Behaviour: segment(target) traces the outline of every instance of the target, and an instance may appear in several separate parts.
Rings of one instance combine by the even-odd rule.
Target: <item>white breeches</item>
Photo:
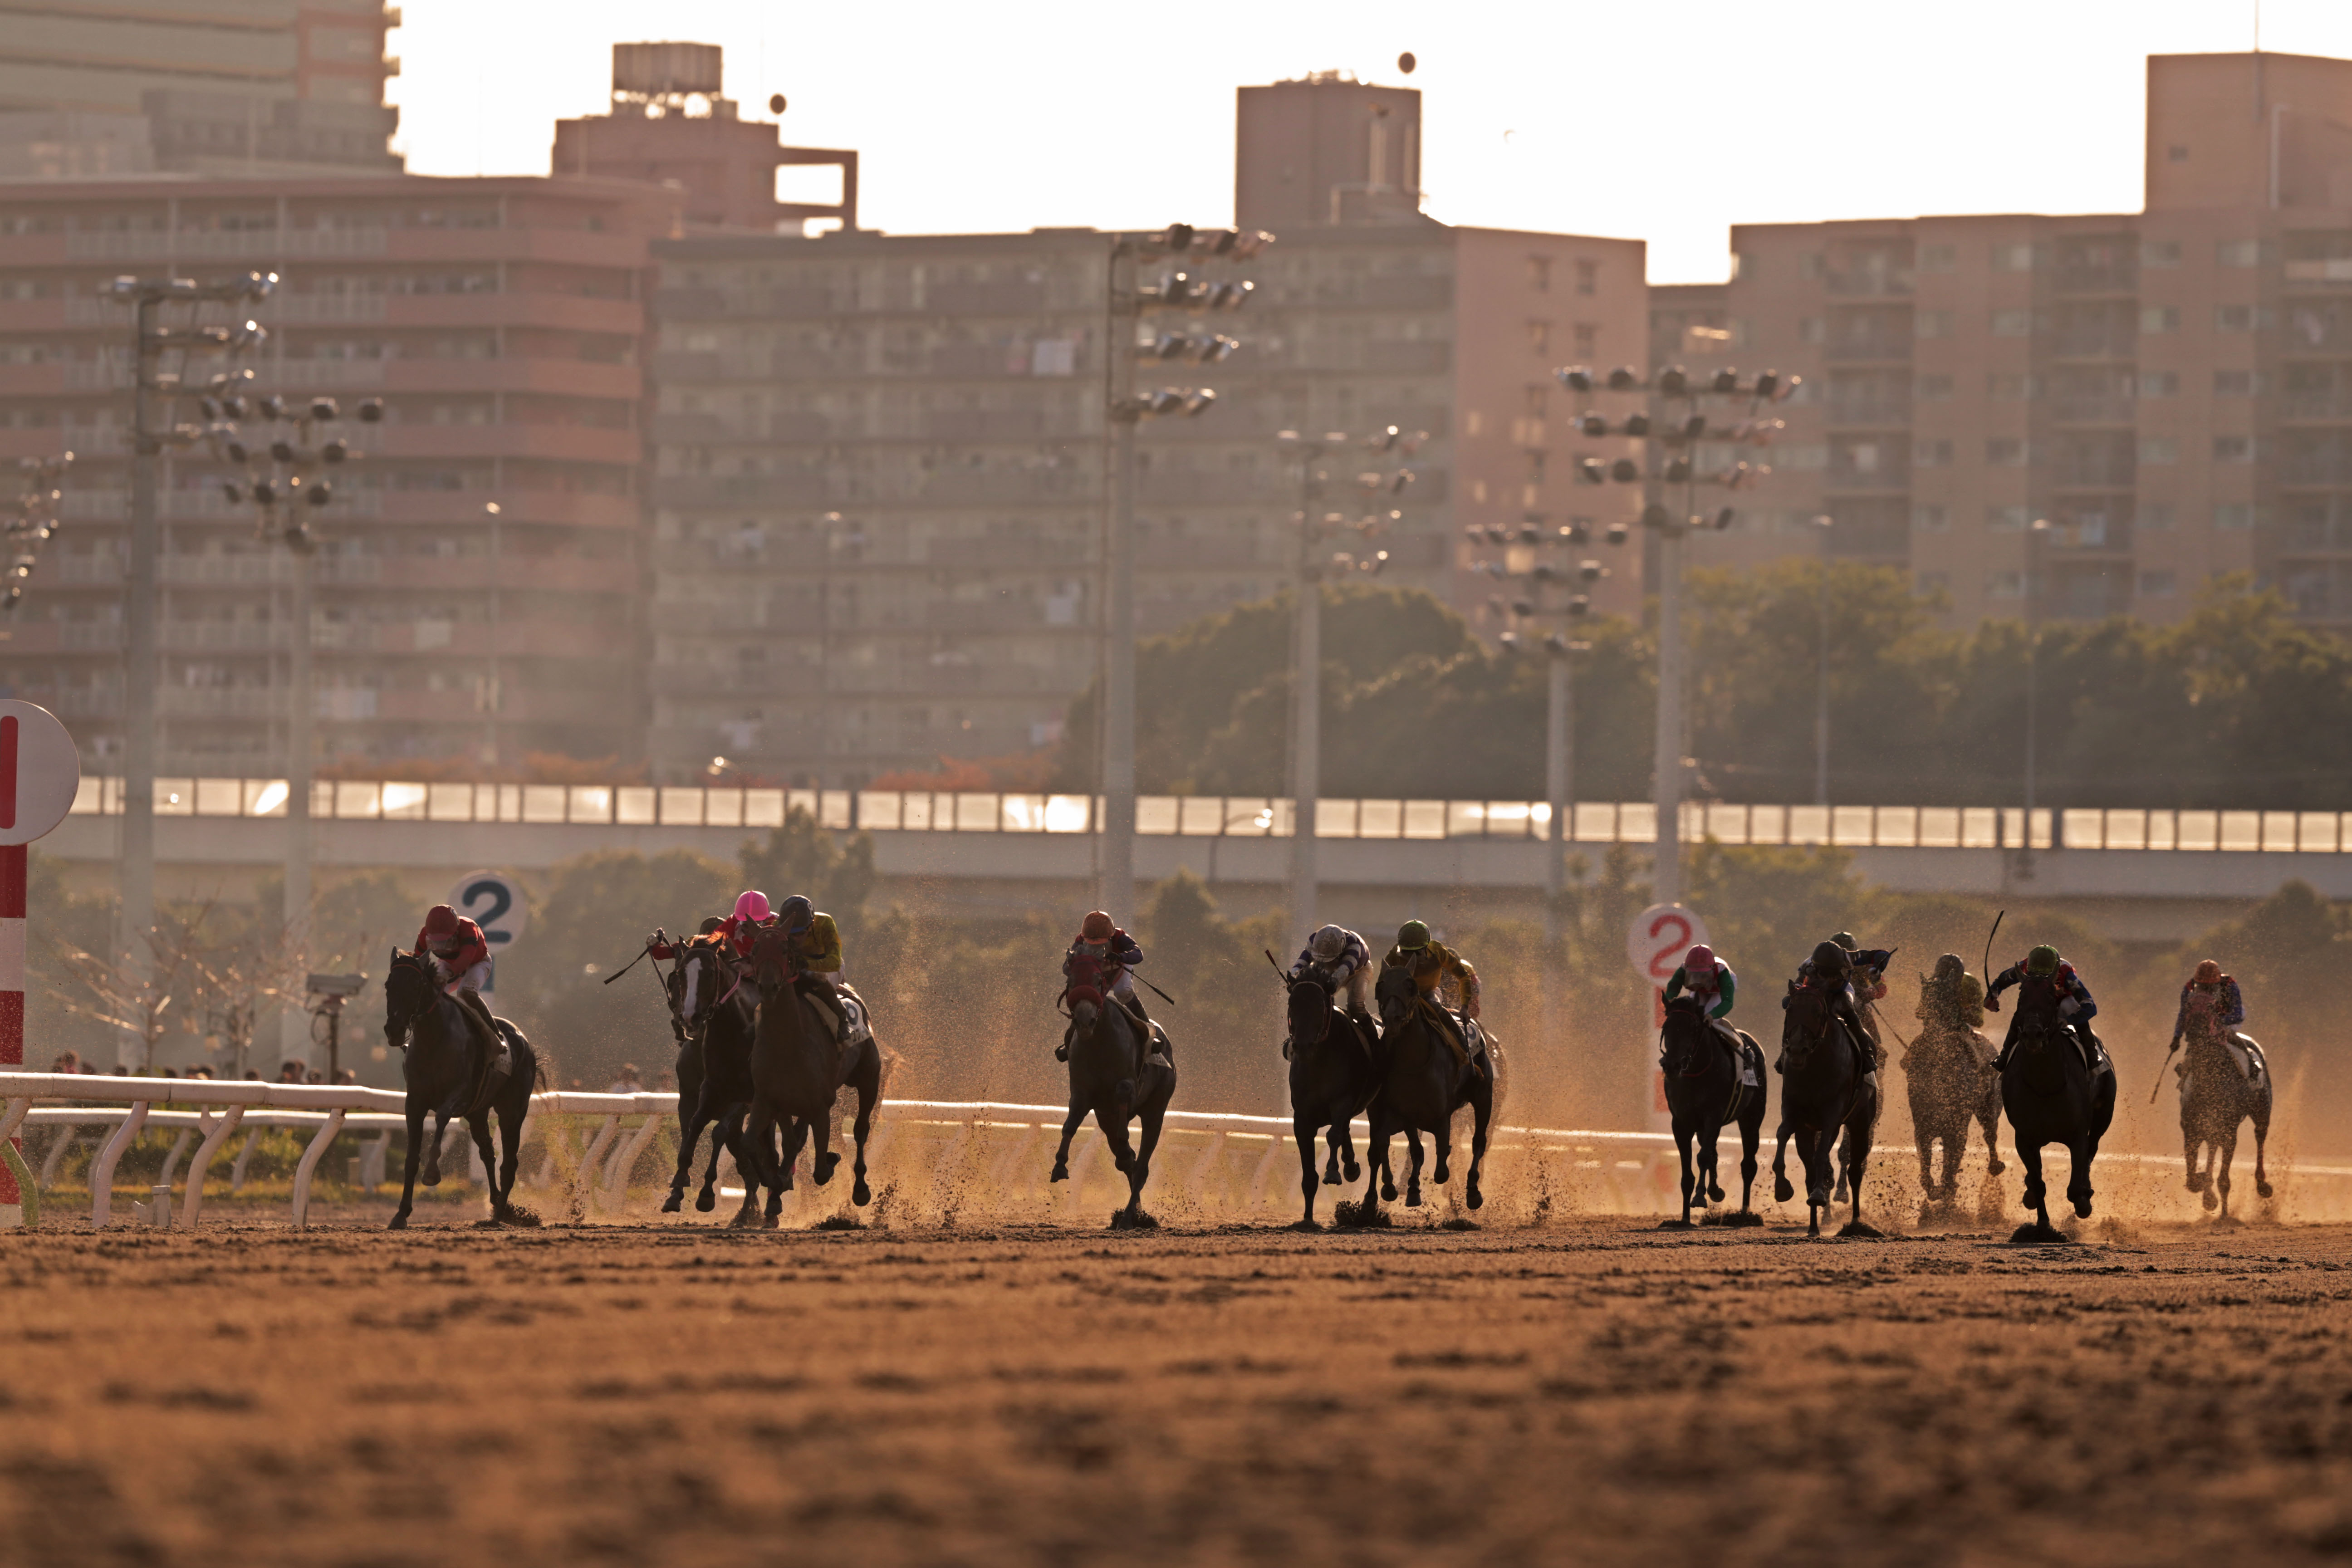
[[[436,976],[445,990],[453,988],[479,994],[491,984],[492,963],[488,960],[479,962],[460,973],[436,956],[434,960]]]

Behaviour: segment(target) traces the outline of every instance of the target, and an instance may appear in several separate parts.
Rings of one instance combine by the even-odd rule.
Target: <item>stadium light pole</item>
[[[2026,710],[2023,792],[2024,808],[2020,842],[2014,860],[2016,880],[2030,881],[2034,876],[2033,826],[2038,780],[2038,648],[2041,628],[2041,574],[2042,548],[2053,526],[2045,517],[2032,521],[2027,535],[2022,588],[2025,599],[2026,645]]]
[[[1824,807],[1829,806],[1830,696],[1829,653],[1831,625],[1831,539],[1835,519],[1824,513],[1812,519],[1820,548],[1818,659],[1815,721],[1815,804]]]

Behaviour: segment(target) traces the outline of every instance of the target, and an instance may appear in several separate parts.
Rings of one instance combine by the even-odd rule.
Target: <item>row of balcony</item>
[[[257,391],[283,390],[290,395],[353,393],[469,395],[525,394],[634,402],[645,395],[644,374],[633,365],[571,359],[511,357],[493,360],[424,358],[276,360],[256,366]],[[0,397],[129,394],[132,376],[126,359],[70,359],[37,364],[0,364]]]
[[[349,588],[635,594],[645,581],[645,571],[629,559],[559,556],[383,556],[346,553],[317,556],[312,563],[314,583],[323,590]],[[292,584],[292,563],[283,553],[168,554],[158,557],[158,581],[169,587],[284,587]],[[38,580],[54,585],[120,588],[124,581],[120,558],[108,554],[56,556],[41,563]]]
[[[344,488],[326,511],[329,521],[355,519],[397,524],[483,525],[494,503],[503,522],[515,526],[634,530],[642,521],[643,506],[635,497],[557,490],[390,490]],[[166,490],[159,497],[159,514],[166,522],[252,521],[251,503],[229,500],[221,489],[209,487]],[[127,490],[84,486],[79,473],[63,496],[62,513],[68,521],[121,524],[128,520],[129,499]]]
[[[643,269],[648,263],[645,237],[574,228],[516,227],[454,228],[358,226],[332,228],[261,228],[240,230],[103,232],[0,236],[0,263],[13,268],[91,264],[170,263],[200,274],[207,264],[293,272],[292,263],[346,260],[421,264],[463,262],[544,262],[596,268]]]
[[[609,689],[572,689],[537,685],[525,689],[510,686],[494,716],[481,708],[474,692],[355,687],[321,687],[314,692],[314,719],[331,723],[372,721],[470,723],[568,723],[621,730],[634,727],[634,711]],[[204,687],[165,686],[157,692],[157,714],[164,720],[204,720],[281,723],[287,719],[290,698],[287,688],[257,686]],[[121,720],[125,707],[120,687],[86,686],[50,688],[22,686],[15,695],[38,704],[64,720]]]

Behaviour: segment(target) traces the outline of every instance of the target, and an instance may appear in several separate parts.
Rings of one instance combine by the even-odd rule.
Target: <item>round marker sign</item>
[[[528,907],[519,883],[505,875],[487,870],[467,875],[454,888],[447,900],[460,915],[473,920],[480,927],[494,958],[524,932],[528,922]]]
[[[69,812],[79,788],[80,771],[77,747],[64,725],[49,711],[35,704],[16,700],[0,700],[0,847],[28,844],[56,828]]]
[[[1644,982],[1654,988],[1663,988],[1677,969],[1690,946],[1708,942],[1706,929],[1697,913],[1683,906],[1661,904],[1645,909],[1634,921],[1629,931],[1627,950],[1630,962]]]

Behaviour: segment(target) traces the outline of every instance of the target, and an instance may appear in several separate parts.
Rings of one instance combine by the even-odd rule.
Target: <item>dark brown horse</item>
[[[1327,971],[1313,967],[1286,982],[1288,1080],[1305,1209],[1298,1229],[1320,1229],[1316,1219],[1316,1131],[1327,1127],[1329,1152],[1322,1184],[1337,1186],[1341,1180],[1341,1156],[1345,1155],[1345,1179],[1351,1183],[1360,1174],[1350,1130],[1351,1120],[1367,1108],[1378,1086],[1379,1036],[1334,1005],[1335,984]]]
[[[2260,1046],[2241,1033],[2231,1038],[2246,1055],[2248,1070],[2244,1071],[2218,1030],[2209,1026],[2186,1032],[2187,1053],[2179,1068],[2180,1114],[2189,1190],[2202,1193],[2204,1208],[2230,1218],[2231,1171],[2241,1123],[2251,1117],[2256,1140],[2256,1192],[2265,1199],[2273,1194],[2265,1169],[2266,1139],[2273,1109],[2273,1079]]]
[[[1855,1039],[1834,1008],[1832,993],[1822,985],[1791,984],[1784,1014],[1782,1105],[1773,1164],[1776,1200],[1786,1202],[1795,1195],[1785,1172],[1786,1148],[1794,1135],[1805,1173],[1810,1236],[1820,1236],[1822,1213],[1830,1208],[1840,1163],[1851,1185],[1851,1216],[1840,1236],[1876,1236],[1881,1234],[1860,1219],[1861,1197],[1877,1107],[1875,1091],[1866,1076],[1871,1043]]]
[[[1667,1003],[1661,1035],[1661,1070],[1681,1163],[1682,1217],[1664,1224],[1663,1228],[1689,1228],[1695,1194],[1699,1206],[1724,1202],[1726,1194],[1717,1179],[1717,1139],[1722,1127],[1736,1123],[1742,1140],[1742,1201],[1737,1215],[1725,1215],[1721,1223],[1738,1225],[1761,1224],[1750,1208],[1765,1100],[1762,1054],[1756,1040],[1740,1031],[1739,1054],[1735,1061],[1695,998],[1678,997]],[[1698,1154],[1694,1173],[1694,1144]]]
[[[2069,1150],[2071,1165],[2067,1194],[2077,1217],[2089,1218],[2094,1209],[2093,1169],[2100,1142],[2112,1121],[2117,1088],[2112,1066],[2101,1052],[2095,1066],[2086,1062],[2072,1031],[2058,1016],[2054,986],[2031,978],[2019,989],[2018,1009],[2011,1020],[2000,1087],[2003,1104],[2025,1177],[2024,1200],[2037,1218],[2012,1234],[2013,1243],[2063,1241],[2049,1221],[2042,1152],[2046,1143],[2061,1143]]]
[[[761,996],[751,1060],[752,1092],[744,1143],[762,1184],[788,1191],[793,1186],[793,1169],[803,1142],[814,1137],[813,1180],[821,1186],[830,1181],[840,1156],[830,1149],[835,1098],[845,1085],[856,1091],[857,1106],[854,1126],[853,1202],[861,1206],[871,1202],[866,1155],[874,1109],[879,1099],[881,1052],[871,1033],[845,1047],[838,1044],[829,1025],[830,1011],[802,993],[787,934],[773,931],[754,940],[748,968]],[[781,1163],[769,1139],[778,1127],[782,1128]]]
[[[1410,1163],[1404,1205],[1420,1206],[1423,1152],[1418,1134],[1430,1133],[1435,1147],[1434,1182],[1448,1181],[1454,1114],[1466,1104],[1474,1118],[1465,1201],[1472,1211],[1483,1207],[1483,1162],[1503,1068],[1499,1042],[1486,1037],[1486,1056],[1495,1076],[1491,1081],[1474,1058],[1465,1063],[1429,1012],[1435,1004],[1425,1001],[1407,966],[1384,964],[1376,984],[1376,996],[1382,1026],[1381,1085],[1370,1107],[1369,1170],[1363,1198],[1354,1208],[1355,1223],[1376,1223],[1381,1196],[1395,1197],[1393,1180],[1384,1183],[1391,1141],[1401,1131],[1408,1136]]]
[[[680,1213],[696,1151],[705,1127],[712,1131],[710,1161],[694,1206],[705,1214],[715,1208],[718,1158],[722,1146],[732,1153],[744,1187],[743,1201],[730,1226],[751,1226],[761,1220],[756,1164],[744,1146],[745,1127],[752,1094],[751,1062],[756,1030],[756,993],[722,957],[719,942],[700,941],[680,945],[677,964],[667,981],[675,1026],[679,1032],[680,1146],[672,1185],[660,1212]],[[765,1217],[772,1220],[781,1215],[782,1186],[769,1185]]]
[[[1126,1008],[1105,995],[1106,976],[1098,961],[1080,955],[1070,960],[1070,977],[1063,994],[1071,1019],[1067,1046],[1068,1106],[1050,1181],[1068,1180],[1070,1143],[1087,1115],[1092,1113],[1119,1170],[1129,1178],[1130,1200],[1112,1219],[1114,1229],[1153,1224],[1139,1201],[1178,1078],[1163,1031],[1148,1040]],[[1140,1145],[1130,1147],[1128,1121],[1141,1119]]]
[[[2005,1170],[1995,1142],[2000,1108],[1999,1079],[1989,1070],[1990,1043],[1979,1056],[1976,1042],[1956,1028],[1931,1023],[1912,1041],[1902,1059],[1923,1187],[1930,1203],[1950,1204],[1956,1200],[1958,1172],[1974,1122],[1981,1125],[1988,1153],[1988,1173],[1996,1176]],[[1939,1184],[1933,1173],[1935,1146],[1941,1142],[1943,1175]]]
[[[394,950],[384,984],[387,1009],[383,1033],[389,1045],[404,1048],[406,1148],[403,1197],[387,1228],[406,1228],[413,1208],[421,1156],[425,1186],[439,1184],[439,1151],[448,1120],[466,1121],[488,1176],[493,1219],[505,1224],[538,1225],[537,1217],[511,1203],[522,1128],[541,1068],[541,1058],[522,1034],[504,1018],[496,1022],[509,1047],[511,1070],[483,1102],[476,1101],[485,1069],[481,1047],[457,1003],[445,993],[427,960]],[[503,1158],[492,1150],[488,1117],[498,1115]],[[424,1134],[428,1115],[436,1121],[430,1139]]]

